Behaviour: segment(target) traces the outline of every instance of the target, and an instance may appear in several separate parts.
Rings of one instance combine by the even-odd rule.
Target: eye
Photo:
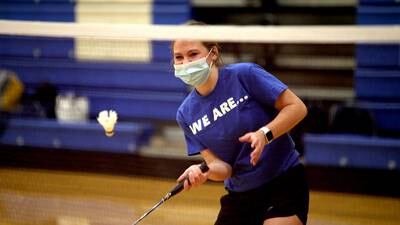
[[[176,57],[175,55],[175,60],[178,61],[183,59],[183,57],[179,55],[177,55]]]
[[[197,52],[193,52],[189,54],[189,56],[193,57],[199,54]]]

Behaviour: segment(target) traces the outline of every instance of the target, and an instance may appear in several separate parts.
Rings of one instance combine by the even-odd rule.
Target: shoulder
[[[255,66],[257,64],[246,62],[242,63],[238,63],[225,65],[225,66],[221,68],[221,73],[220,73],[223,80],[241,80],[249,74],[251,70],[251,68]]]
[[[224,73],[229,75],[229,77],[237,77],[237,78],[240,82],[244,82],[250,80],[257,79],[257,77],[261,76],[270,75],[264,68],[257,64],[248,62],[244,62],[246,63],[242,63],[230,64],[224,67]]]
[[[248,62],[245,62],[241,63],[229,64],[224,67],[227,71],[242,72],[247,72],[252,69],[251,68],[259,66],[257,64]]]
[[[183,115],[190,115],[190,114],[189,110],[191,109],[191,105],[196,101],[193,94],[193,91],[189,93],[183,101],[178,108],[176,115],[176,120],[179,122],[184,122],[185,120],[185,116]]]
[[[243,62],[245,63],[240,63],[230,64],[224,67],[225,72],[227,73],[236,74],[241,77],[250,74],[256,74],[260,72],[266,72],[264,68],[257,64],[249,62]]]

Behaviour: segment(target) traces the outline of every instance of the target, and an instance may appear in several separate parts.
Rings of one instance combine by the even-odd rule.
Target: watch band
[[[266,138],[267,142],[267,143],[271,143],[272,142],[274,137],[273,136],[272,131],[267,127],[265,126],[259,129],[264,133],[264,134]]]

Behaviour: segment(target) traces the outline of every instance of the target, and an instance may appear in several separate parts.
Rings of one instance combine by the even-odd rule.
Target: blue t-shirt
[[[233,191],[244,191],[256,188],[267,182],[298,163],[298,153],[294,147],[294,143],[288,134],[284,134],[266,146],[256,166],[250,164],[250,154],[253,150],[249,143],[239,142],[238,138],[248,132],[255,131],[270,122],[278,113],[274,106],[277,99],[288,87],[255,63],[240,63],[228,65],[219,69],[219,77],[215,88],[208,96],[202,96],[194,89],[185,99],[177,111],[177,121],[184,132],[189,156],[199,154],[201,150],[209,149],[221,159],[232,166],[232,176],[224,181],[227,189]]]

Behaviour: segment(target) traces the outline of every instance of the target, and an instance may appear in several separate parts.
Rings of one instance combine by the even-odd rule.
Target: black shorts
[[[262,186],[256,189],[244,192],[229,192],[228,194],[223,196],[220,201],[221,208],[215,225],[262,225],[264,220],[271,218],[297,215],[304,225],[306,224],[309,204],[309,189],[306,179],[304,166],[301,164],[290,169],[276,178]]]

